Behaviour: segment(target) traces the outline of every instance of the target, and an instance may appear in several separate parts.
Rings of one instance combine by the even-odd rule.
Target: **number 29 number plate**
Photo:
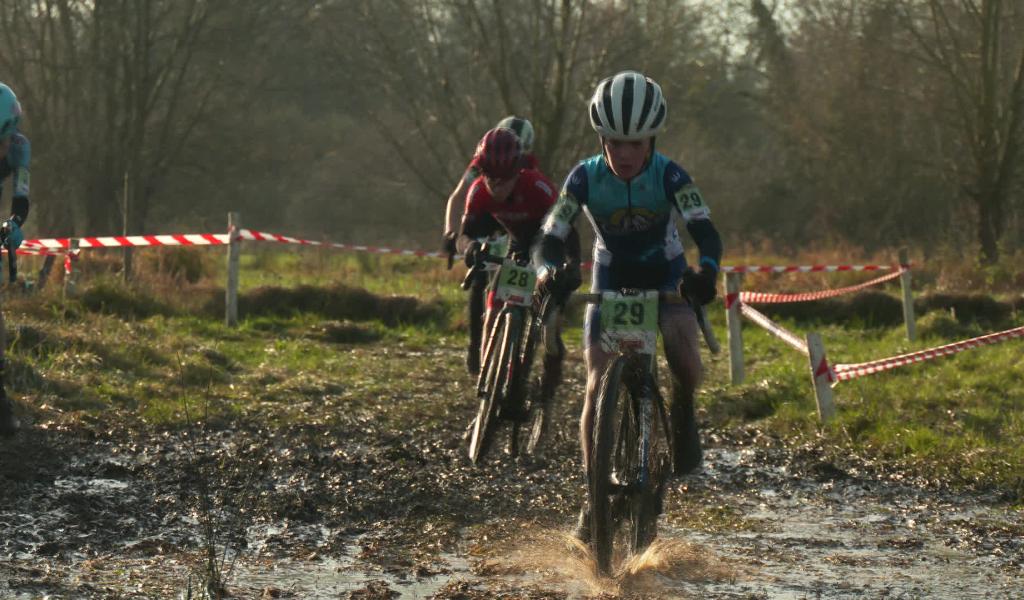
[[[657,345],[658,319],[658,291],[647,291],[637,295],[624,295],[618,292],[603,292],[600,308],[601,340],[602,348],[607,352],[622,352],[629,351],[647,354],[655,354]]]

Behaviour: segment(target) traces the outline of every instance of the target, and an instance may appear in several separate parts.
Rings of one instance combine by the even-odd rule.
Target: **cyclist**
[[[478,144],[474,160],[481,172],[471,185],[466,197],[465,208],[457,244],[460,250],[464,252],[467,266],[474,264],[477,253],[482,251],[482,245],[476,240],[500,227],[508,233],[510,240],[509,254],[516,258],[530,258],[532,245],[539,241],[542,221],[556,200],[556,188],[539,170],[526,168],[521,143],[513,130],[499,127],[487,132]],[[575,230],[566,231],[566,259],[559,262],[561,276],[548,279],[546,286],[560,309],[572,291],[579,287],[581,280],[579,268],[579,241]],[[543,399],[551,398],[561,378],[562,362],[565,352],[560,336],[560,326],[556,318],[557,355],[545,355],[541,391]]]
[[[21,115],[21,108],[17,98],[11,88],[0,82],[0,192],[2,192],[2,183],[10,175],[13,183],[12,215],[0,225],[7,237],[7,250],[13,252],[21,245],[23,238],[21,227],[27,218],[29,207],[29,175],[30,147],[29,140],[17,130]],[[0,435],[11,435],[21,426],[13,412],[13,404],[6,394],[4,377],[6,338],[6,329],[2,312],[0,312]]]
[[[472,376],[479,372],[480,349],[483,327],[484,293],[487,283],[486,273],[482,272],[471,282],[468,315],[470,330],[470,336],[467,354],[467,369]],[[475,155],[448,199],[446,208],[443,250],[454,255],[459,225],[459,209],[463,207],[466,193],[472,184],[481,174]],[[532,153],[534,134],[533,127],[529,120],[514,116],[507,116],[495,126],[511,129],[519,138],[524,154],[524,168],[537,169],[537,159]],[[493,232],[486,232],[485,236]]]
[[[579,163],[568,175],[557,203],[544,221],[540,280],[557,272],[565,240],[577,215],[584,210],[595,229],[593,287],[595,292],[624,288],[672,290],[684,289],[704,305],[715,298],[722,243],[703,197],[685,170],[654,149],[656,136],[664,127],[667,107],[658,84],[637,71],[624,71],[599,82],[589,106],[591,124],[599,136],[602,152]],[[695,311],[687,304],[664,304],[659,311],[659,325],[673,382],[670,416],[674,442],[673,472],[678,475],[693,471],[701,464],[702,454],[694,409],[694,394],[702,376]],[[599,307],[591,305],[586,313],[584,346],[588,378],[580,428],[585,473],[589,473],[595,400],[603,373],[613,356],[603,350],[599,342]],[[682,243],[673,218],[673,210],[678,212],[701,255],[696,269],[687,266]],[[576,532],[581,539],[589,541],[589,507],[584,505]]]

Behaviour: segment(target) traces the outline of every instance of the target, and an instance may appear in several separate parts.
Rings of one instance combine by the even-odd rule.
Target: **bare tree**
[[[992,263],[998,258],[1000,240],[1005,232],[1007,207],[1015,182],[1023,170],[1021,148],[1024,125],[1024,22],[1019,3],[991,0],[956,2],[945,0],[928,0],[924,2],[905,2],[902,11],[904,25],[917,41],[920,60],[946,78],[956,120],[960,145],[966,151],[968,160],[951,162],[964,193],[976,210],[977,236],[982,261]]]
[[[694,53],[679,50],[697,47],[699,18],[687,12],[687,3],[673,0],[617,3],[564,0],[337,0],[325,14],[333,25],[334,55],[340,70],[351,73],[360,69],[352,61],[353,39],[363,53],[358,58],[370,76],[352,83],[375,98],[365,107],[404,164],[431,195],[444,198],[480,134],[505,114],[517,114],[529,118],[537,128],[536,150],[544,168],[556,177],[568,171],[594,139],[587,123],[586,103],[596,81],[622,68],[644,69],[684,88],[688,77],[681,72]]]
[[[0,56],[0,68],[10,76],[24,100],[30,134],[36,148],[38,181],[51,202],[42,205],[44,216],[59,231],[66,232],[74,227],[92,231],[116,231],[122,219],[120,197],[125,176],[129,181],[128,224],[133,231],[145,231],[156,195],[174,163],[180,161],[198,128],[208,123],[212,102],[229,100],[239,106],[251,95],[255,76],[244,85],[226,68],[239,61],[219,53],[227,23],[250,38],[232,48],[237,55],[275,43],[268,26],[285,10],[306,11],[310,3],[287,3],[290,9],[277,8],[275,3],[255,3],[233,0],[1,0],[0,5],[0,41],[7,49]]]

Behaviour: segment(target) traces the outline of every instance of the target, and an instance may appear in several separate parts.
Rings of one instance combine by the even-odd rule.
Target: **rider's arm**
[[[11,147],[9,153],[8,160],[13,172],[13,192],[11,213],[13,219],[21,226],[27,218],[29,210],[29,192],[30,176],[29,167],[31,155],[30,143],[22,134],[16,133],[11,139]]]
[[[458,209],[463,206],[463,200],[472,183],[479,174],[474,166],[470,165],[466,170],[448,199],[446,208],[444,236],[447,236],[452,233],[457,233],[459,224]]]
[[[543,237],[538,250],[537,264],[555,266],[563,264],[567,253],[567,239],[571,245],[570,234],[575,234],[575,254],[579,255],[579,241],[573,225],[587,196],[587,174],[583,165],[578,165],[570,173],[556,202],[544,219],[541,232]],[[569,248],[571,257],[573,248]]]
[[[483,182],[482,178],[478,178],[470,187],[466,195],[465,208],[456,242],[457,248],[460,252],[465,253],[470,244],[478,238],[486,237],[500,226],[487,207],[490,197]]]
[[[710,210],[696,185],[687,173],[675,163],[670,163],[666,170],[666,188],[671,200],[682,217],[688,231],[698,248],[700,256],[699,263],[702,268],[711,268],[716,274],[719,270],[723,249],[721,237],[710,219]]]

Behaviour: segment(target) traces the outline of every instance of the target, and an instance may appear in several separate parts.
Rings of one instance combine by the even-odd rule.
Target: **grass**
[[[448,399],[436,389],[449,389],[461,378],[459,359],[440,365],[431,350],[442,345],[458,357],[464,338],[465,294],[457,287],[464,269],[445,270],[441,260],[272,248],[247,250],[243,257],[240,327],[223,325],[223,255],[203,249],[177,254],[137,255],[140,265],[136,283],[126,287],[116,277],[117,260],[87,257],[81,262],[80,294],[64,301],[55,285],[36,296],[7,300],[11,383],[15,394],[40,423],[122,418],[168,429],[186,426],[181,399],[209,407],[201,417],[213,425],[251,416],[282,423],[301,423],[304,402],[336,403],[352,413],[397,419],[444,419]],[[806,359],[755,326],[744,327],[747,383],[728,385],[728,358],[704,356],[708,372],[699,400],[709,422],[716,427],[759,427],[776,433],[792,444],[815,444],[838,459],[851,454],[952,485],[1000,489],[1019,503],[1024,495],[1024,386],[1018,376],[1024,364],[1018,340],[839,384],[835,389],[839,416],[827,426],[818,424]],[[919,342],[906,342],[891,283],[878,294],[768,312],[794,332],[820,331],[832,362],[859,362],[943,344],[1019,324],[1017,298],[956,294],[938,287],[947,275],[922,273],[918,279]],[[748,278],[745,289],[806,290],[850,284],[866,278],[861,274]],[[418,357],[411,372],[398,369],[387,358],[397,352]],[[412,398],[416,406],[381,416],[373,410],[379,403],[401,403]],[[721,303],[708,310],[721,341],[726,341]],[[573,351],[579,352],[579,322],[566,331]],[[770,258],[753,256],[731,262],[769,262]]]

